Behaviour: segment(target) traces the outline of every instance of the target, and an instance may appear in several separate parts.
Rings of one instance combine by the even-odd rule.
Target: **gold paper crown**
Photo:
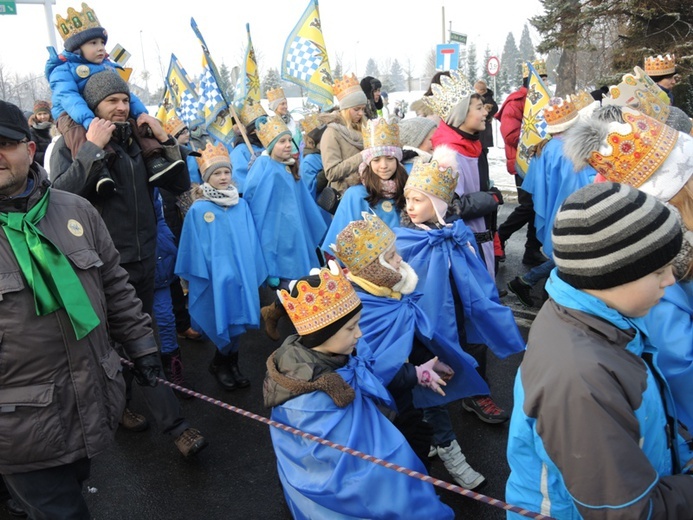
[[[180,118],[174,117],[170,117],[163,126],[166,133],[174,137],[184,129],[188,126],[179,119]]]
[[[575,107],[578,112],[584,108],[590,105],[595,101],[593,97],[585,90],[582,90],[570,97]]]
[[[450,204],[458,181],[458,174],[449,167],[444,169],[440,167],[437,161],[433,160],[427,163],[420,161],[416,161],[409,176],[405,186],[405,192],[409,189],[415,189],[436,197]]]
[[[376,120],[369,120],[362,128],[363,145],[365,149],[387,146],[397,147],[401,148],[401,144],[399,134],[399,127],[397,123],[390,124],[384,119],[381,118]]]
[[[336,237],[336,244],[331,246],[336,256],[355,274],[359,273],[395,244],[395,236],[392,230],[374,213],[362,212],[363,220],[350,222]]]
[[[607,137],[608,152],[604,154],[593,151],[588,161],[598,172],[610,181],[629,185],[638,188],[654,174],[664,162],[677,143],[678,132],[656,120],[627,107],[621,109],[626,124],[616,123],[609,123],[609,133]]]
[[[634,74],[623,75],[622,82],[615,86],[610,87],[610,97],[603,98],[602,105],[629,106],[665,124],[671,111],[666,93],[639,67],[634,67]]]
[[[276,87],[278,88],[272,89],[267,91],[266,94],[267,99],[270,103],[276,100],[279,100],[287,98],[286,97],[282,88],[280,87]]]
[[[243,105],[238,115],[243,125],[247,126],[261,116],[265,116],[267,115],[264,109],[260,103],[248,99]]]
[[[215,146],[208,142],[205,148],[196,150],[202,155],[195,158],[202,176],[211,166],[225,166],[231,168],[230,158],[228,150],[222,143],[219,143]]]
[[[662,55],[646,57],[645,60],[645,71],[648,76],[653,76],[655,77],[675,74],[676,70],[675,54],[667,54],[663,57]]]
[[[546,63],[543,59],[539,59],[532,62],[532,65],[536,71],[539,76],[547,76],[547,72]],[[529,68],[526,61],[522,61],[522,67],[523,79],[529,77]]]
[[[423,96],[423,101],[439,116],[445,121],[455,106],[465,98],[475,93],[467,78],[462,73],[457,70],[452,70],[449,77],[444,75],[440,77],[441,84],[431,84],[432,96]]]
[[[333,269],[323,268],[319,271],[320,283],[318,287],[312,287],[306,280],[301,280],[296,283],[297,296],[293,297],[285,290],[279,291],[280,299],[299,335],[304,336],[320,330],[342,318],[357,308],[361,302],[353,287],[334,262],[330,261],[329,265]]]
[[[560,125],[565,125],[578,118],[578,113],[576,108],[569,95],[565,99],[559,98],[555,98],[551,99],[548,105],[544,107],[543,114],[545,121],[549,126],[556,127]]]
[[[306,134],[310,133],[313,130],[324,125],[319,119],[319,114],[314,112],[306,115],[300,122],[301,127],[303,132]]]
[[[290,131],[280,116],[272,116],[263,121],[258,121],[256,124],[256,133],[261,142],[266,149],[270,146],[271,142],[278,136],[283,133],[290,133]]]
[[[334,94],[340,102],[348,95],[355,92],[362,90],[359,82],[355,75],[352,72],[351,76],[345,76],[341,79],[335,79],[333,86],[333,92]]]
[[[81,3],[82,11],[78,12],[72,7],[68,8],[66,19],[59,15],[56,15],[56,26],[64,42],[70,37],[89,29],[100,27],[100,24],[93,10],[85,2]]]

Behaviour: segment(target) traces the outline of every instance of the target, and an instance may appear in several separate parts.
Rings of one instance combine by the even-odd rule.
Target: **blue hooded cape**
[[[249,173],[249,163],[251,159],[251,154],[245,142],[241,142],[232,149],[230,153],[230,157],[232,168],[232,178],[238,190],[242,195],[245,191],[245,185],[248,173]],[[255,153],[259,155],[264,149],[251,143],[251,145]]]
[[[244,198],[250,208],[258,232],[268,271],[270,276],[293,280],[308,274],[312,268],[320,266],[316,251],[323,237],[327,227],[321,215],[320,210],[303,182],[295,180],[285,165],[263,154],[254,163],[246,180]]]
[[[406,518],[410,520],[454,519],[454,512],[439,500],[432,485],[276,428],[271,428],[270,432],[276,456],[279,475],[287,502],[293,517],[298,520],[319,519],[341,520],[352,519],[385,519]],[[425,468],[396,427],[377,409],[376,402],[391,403],[389,394],[380,381],[372,372],[368,362],[358,356],[351,356],[349,363],[336,371],[355,391],[355,400],[344,408],[337,407],[329,396],[321,390],[301,395],[272,408],[272,419],[343,445],[425,474]]]
[[[380,218],[392,229],[400,226],[400,212],[395,206],[394,201],[388,199],[379,201],[375,206],[371,207],[366,200],[368,193],[366,189],[363,185],[359,184],[348,188],[340,201],[331,224],[328,230],[322,245],[322,250],[334,254],[329,246],[336,243],[336,236],[351,222],[363,219],[362,212],[373,212]]]
[[[449,344],[459,342],[450,274],[455,284],[455,289],[463,305],[465,321],[464,327],[468,343],[486,345],[500,358],[525,350],[525,343],[514,320],[511,309],[500,303],[496,287],[477,252],[473,232],[460,220],[456,220],[452,226],[430,231],[395,228],[398,252],[420,277],[416,289],[424,294],[419,303],[431,321],[435,330],[446,337]]]
[[[411,354],[415,333],[430,352],[452,368],[455,374],[444,388],[445,396],[418,385],[412,390],[415,408],[423,408],[440,405],[466,397],[489,394],[488,386],[475,369],[477,363],[470,355],[464,352],[458,343],[449,343],[446,335],[436,334],[424,311],[419,304],[422,294],[415,292],[409,295],[404,295],[401,300],[392,298],[375,296],[361,290],[357,289],[363,305],[362,314],[359,323],[364,339],[368,344],[375,360],[373,370],[387,385]]]
[[[267,277],[267,271],[252,217],[245,201],[241,198],[237,205],[225,208],[207,200],[198,200],[191,207],[184,220],[175,272],[189,282],[189,310],[192,319],[217,347],[221,348],[229,344],[232,337],[243,334],[248,328],[258,328],[260,321],[260,305],[258,288]]]
[[[299,172],[301,179],[306,185],[313,199],[317,200],[317,174],[324,169],[323,168],[321,154],[317,153],[314,153],[302,156],[299,168]],[[320,212],[327,226],[329,226],[332,220],[332,215],[320,207]]]

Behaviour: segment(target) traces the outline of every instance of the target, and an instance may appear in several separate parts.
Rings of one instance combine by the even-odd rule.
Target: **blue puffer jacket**
[[[82,93],[87,81],[92,75],[105,70],[115,70],[123,68],[106,58],[100,65],[89,62],[80,55],[66,51],[58,55],[53,51],[46,64],[45,75],[49,82],[52,93],[52,117],[57,120],[60,115],[65,112],[77,123],[88,129],[89,125],[94,118],[94,113],[90,110],[82,96]],[[146,107],[134,94],[130,92],[130,116],[135,119],[142,113],[147,113]]]
[[[177,257],[177,248],[175,242],[175,238],[165,221],[161,196],[155,188],[154,203],[154,207],[157,217],[157,240],[156,253],[157,259],[155,273],[155,288],[158,289],[168,287],[172,284],[175,278],[174,270]]]

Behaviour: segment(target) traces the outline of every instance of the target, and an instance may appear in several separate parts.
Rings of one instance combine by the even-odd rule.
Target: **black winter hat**
[[[91,40],[98,38],[104,39],[104,44],[108,39],[107,31],[102,27],[93,27],[80,32],[79,32],[67,38],[64,43],[65,50],[75,53],[82,45]]]
[[[122,93],[130,95],[130,91],[126,82],[122,79],[118,73],[113,70],[106,70],[97,73],[90,77],[86,83],[83,92],[83,96],[90,110],[94,111],[100,102],[110,95],[117,93]]]
[[[0,99],[0,136],[16,141],[20,141],[25,138],[31,141],[31,134],[27,119],[19,108],[15,105]]]

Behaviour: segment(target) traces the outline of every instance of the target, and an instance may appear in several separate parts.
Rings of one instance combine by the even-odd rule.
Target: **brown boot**
[[[149,424],[146,418],[142,415],[136,413],[132,411],[129,408],[125,408],[122,416],[120,422],[120,424],[124,429],[135,432],[140,432],[145,430],[149,428]]]
[[[265,329],[266,333],[272,340],[276,341],[281,338],[277,329],[279,319],[286,314],[286,312],[283,306],[273,302],[272,304],[261,308],[261,316],[265,323]]]

